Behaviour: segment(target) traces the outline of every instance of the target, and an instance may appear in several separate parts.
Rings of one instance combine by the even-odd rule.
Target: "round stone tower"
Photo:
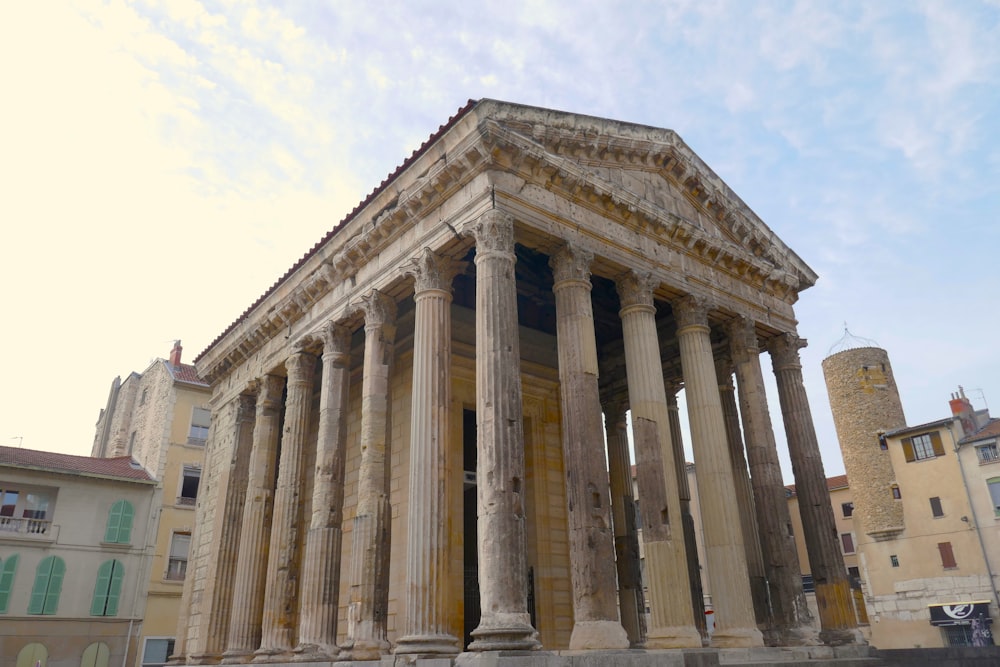
[[[845,336],[832,347],[829,355],[822,363],[832,412],[855,508],[853,516],[860,521],[864,532],[875,538],[888,537],[904,528],[902,503],[894,498],[892,486],[896,479],[883,433],[906,426],[903,410],[887,353],[873,341],[852,336],[845,328]]]

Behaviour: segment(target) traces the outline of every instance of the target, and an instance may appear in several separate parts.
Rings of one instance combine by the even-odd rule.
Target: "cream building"
[[[0,446],[0,667],[114,667],[133,663],[138,653],[138,629],[144,614],[143,595],[155,528],[155,511],[160,495],[151,477],[129,457],[93,458]]]
[[[182,347],[177,340],[167,359],[155,359],[143,373],[131,373],[123,382],[118,377],[113,381],[108,401],[98,420],[92,456],[132,456],[157,482],[162,491],[162,504],[157,510],[156,538],[147,586],[137,665],[152,667],[166,663],[174,645],[195,517],[195,507],[200,486],[205,445],[210,425],[210,387],[197,376],[194,366],[182,363]]]
[[[723,648],[816,642],[787,528],[788,510],[763,383],[761,351],[770,353],[799,494],[808,500],[809,559],[822,609],[820,638],[833,645],[859,638],[801,371],[793,303],[817,277],[672,131],[481,99],[460,110],[196,358],[197,371],[212,385],[212,422],[176,656],[189,664],[379,659],[392,651],[398,658],[474,656],[490,651],[547,649],[604,650],[701,648],[692,602],[680,485],[684,468],[670,424],[669,400],[684,384],[705,534],[705,561],[717,620],[711,646]],[[639,623],[636,527],[630,516],[627,434],[620,425],[626,407],[632,418],[649,613],[648,626]],[[772,611],[761,631],[753,581],[769,580]],[[734,442],[731,420],[737,400],[744,418],[742,440]],[[749,571],[747,534],[763,556]],[[757,514],[740,513],[748,493]],[[741,391],[723,391],[735,372]],[[607,453],[601,413],[609,416]]]

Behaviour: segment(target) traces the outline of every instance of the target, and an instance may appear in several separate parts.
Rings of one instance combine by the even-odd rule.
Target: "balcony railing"
[[[52,522],[47,520],[37,519],[6,517],[0,517],[0,532],[16,533],[26,535],[46,535],[51,532]]]

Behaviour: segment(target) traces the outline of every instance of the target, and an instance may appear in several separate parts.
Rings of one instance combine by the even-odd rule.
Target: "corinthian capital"
[[[329,321],[323,328],[321,333],[323,342],[323,352],[324,356],[332,355],[335,356],[341,356],[349,354],[351,333],[350,329],[333,321]]]
[[[406,270],[407,274],[413,276],[415,280],[415,293],[420,293],[429,290],[451,291],[453,278],[462,270],[463,263],[454,261],[450,258],[439,255],[429,248],[424,248],[420,255],[412,260],[410,267]]]
[[[689,294],[672,303],[672,308],[674,316],[677,322],[678,330],[693,326],[699,326],[708,327],[708,313],[710,309],[710,305],[708,301],[702,298]]]
[[[572,280],[579,281],[589,281],[591,275],[590,266],[593,259],[593,253],[571,244],[566,244],[550,257],[549,265],[552,269],[555,283]]]
[[[616,280],[616,286],[622,309],[637,306],[645,306],[653,309],[653,291],[657,283],[650,272],[630,271]]]
[[[731,320],[724,325],[729,341],[730,354],[736,363],[742,363],[754,357],[758,356],[760,352],[754,322],[748,318],[738,317]]]
[[[768,339],[767,348],[771,355],[773,364],[776,370],[791,368],[801,368],[801,362],[799,354],[799,350],[807,346],[807,340],[800,337],[793,333],[783,333]]]
[[[295,352],[286,359],[285,364],[288,374],[288,383],[307,383],[311,380],[317,357],[301,349]]]
[[[395,324],[396,312],[396,305],[393,299],[377,290],[373,290],[362,298],[361,308],[365,316],[365,331],[381,328],[391,327]]]
[[[492,254],[498,254],[514,258],[514,232],[513,217],[502,211],[494,209],[486,212],[473,224],[470,230],[476,241],[476,255],[477,261],[484,256]]]

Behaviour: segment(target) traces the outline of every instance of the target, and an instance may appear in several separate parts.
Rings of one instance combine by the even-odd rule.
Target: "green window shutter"
[[[0,570],[0,613],[7,613],[10,595],[12,588],[19,556],[15,554],[7,558]]]
[[[104,541],[108,543],[117,543],[119,540],[119,528],[121,524],[122,514],[124,508],[123,501],[114,502],[109,511],[106,533]]]
[[[134,515],[134,510],[132,504],[126,500],[119,501],[122,506],[118,537],[118,542],[124,544],[129,544],[131,539],[131,532],[132,522]]]
[[[936,457],[944,456],[946,452],[945,451],[941,437],[939,432],[934,432],[930,434],[930,436],[934,453]]]
[[[114,560],[103,562],[98,570],[92,603],[91,611],[91,615],[96,616],[104,616],[108,598],[108,596]]]
[[[42,613],[48,615],[55,614],[57,610],[62,583],[65,573],[65,563],[60,557],[52,557],[54,560],[52,566],[51,576],[49,580],[48,587],[45,597],[44,607]]]
[[[44,613],[45,598],[55,556],[49,556],[41,561],[37,566],[35,577],[28,609],[28,614],[40,614]]]
[[[911,438],[903,438],[901,441],[903,449],[905,460],[908,462],[913,462],[915,459]]]
[[[122,563],[116,560],[112,560],[112,571],[110,583],[107,596],[107,607],[105,613],[106,616],[116,616],[118,612],[118,605],[121,593],[124,573],[124,568]]]

